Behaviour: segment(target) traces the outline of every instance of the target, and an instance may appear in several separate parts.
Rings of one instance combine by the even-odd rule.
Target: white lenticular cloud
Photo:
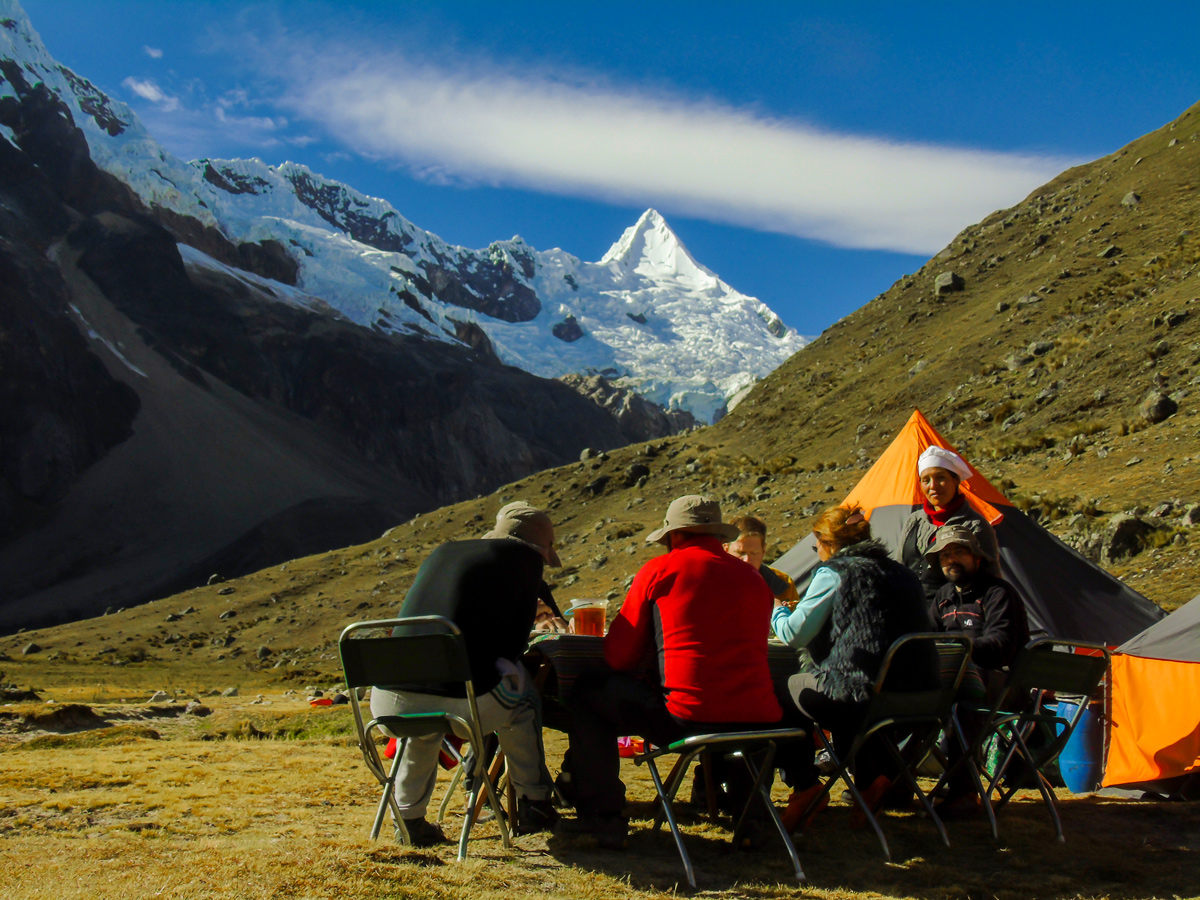
[[[852,247],[927,254],[942,248],[962,227],[1017,201],[1071,163],[1068,159],[958,148],[838,133],[721,104],[545,77],[476,71],[466,74],[382,56],[348,69],[329,57],[318,62],[307,51],[305,71],[291,76],[285,105],[362,153],[471,180],[647,207]]]
[[[172,111],[180,108],[181,104],[178,98],[163,91],[153,79],[139,79],[132,77],[126,77],[121,84],[138,96],[154,104],[164,111]]]
[[[143,50],[147,56],[153,59],[161,59],[163,56],[163,51],[158,48],[151,47],[148,45],[144,45]]]

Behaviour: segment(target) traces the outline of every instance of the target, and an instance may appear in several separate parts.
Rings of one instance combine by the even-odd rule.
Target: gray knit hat
[[[549,565],[553,567],[561,567],[561,562],[554,548],[554,530],[550,517],[544,512],[523,501],[516,501],[503,507],[498,513],[494,529],[485,535],[483,539],[516,539],[546,553]]]
[[[675,500],[671,503],[664,519],[663,526],[647,536],[646,542],[658,542],[669,546],[669,533],[676,531],[715,535],[727,543],[737,539],[740,532],[736,526],[722,522],[720,505],[714,498],[700,495],[686,495]]]

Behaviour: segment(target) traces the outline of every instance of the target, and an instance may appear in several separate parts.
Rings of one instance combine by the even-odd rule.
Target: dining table
[[[567,704],[575,682],[584,674],[612,672],[604,656],[604,638],[597,636],[562,633],[537,633],[531,636],[524,659],[542,695],[544,725],[555,730],[569,731],[569,715]],[[800,660],[797,651],[776,640],[768,640],[768,666],[778,693],[785,693],[788,678],[800,671]],[[655,657],[650,656],[631,674],[657,678]]]

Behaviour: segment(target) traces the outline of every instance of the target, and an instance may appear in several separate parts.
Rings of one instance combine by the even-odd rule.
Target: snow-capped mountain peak
[[[685,409],[706,423],[721,415],[730,399],[775,368],[807,342],[758,299],[741,294],[695,260],[658,211],[648,208],[597,263],[587,263],[561,249],[538,251],[517,236],[476,251],[453,245],[407,220],[385,200],[370,197],[292,162],[272,166],[258,159],[181,161],[155,142],[131,109],[58,63],[49,54],[16,0],[0,0],[0,98],[18,94],[40,81],[64,102],[86,138],[95,163],[130,186],[148,204],[219,230],[232,244],[272,245],[297,263],[296,291],[324,302],[345,318],[378,332],[416,334],[435,340],[490,346],[501,361],[539,375],[600,374],[668,408]],[[0,124],[0,141],[17,138]],[[191,265],[202,265],[201,256],[190,255]]]
[[[653,208],[646,210],[635,224],[626,230],[601,259],[598,265],[609,266],[617,275],[632,271],[668,278],[673,277],[691,282],[698,286],[717,281],[717,277],[713,272],[697,262],[660,214]]]

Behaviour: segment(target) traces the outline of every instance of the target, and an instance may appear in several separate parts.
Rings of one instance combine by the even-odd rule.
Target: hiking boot
[[[812,802],[823,790],[823,786],[819,781],[809,787],[798,791],[793,791],[781,819],[788,833],[794,833],[802,823],[802,817]],[[825,792],[819,804],[807,821],[806,830],[810,827],[814,817],[829,805],[829,793]]]
[[[552,831],[559,819],[559,814],[549,799],[537,800],[522,796],[518,798],[517,811],[517,823],[515,829],[516,835],[524,835]]]
[[[881,808],[885,797],[892,786],[892,781],[886,775],[879,775],[866,790],[860,792],[866,805],[870,810],[872,814],[877,813]],[[868,818],[862,807],[856,804],[850,815],[850,827],[854,829],[861,829],[867,826]]]
[[[442,829],[438,824],[429,822],[423,817],[402,820],[408,833],[411,846],[419,848],[434,846],[448,841]]]
[[[572,819],[560,819],[555,829],[555,834],[566,836],[589,836],[595,839],[598,846],[605,849],[626,849],[628,841],[628,820],[620,816],[612,815],[582,815]]]

